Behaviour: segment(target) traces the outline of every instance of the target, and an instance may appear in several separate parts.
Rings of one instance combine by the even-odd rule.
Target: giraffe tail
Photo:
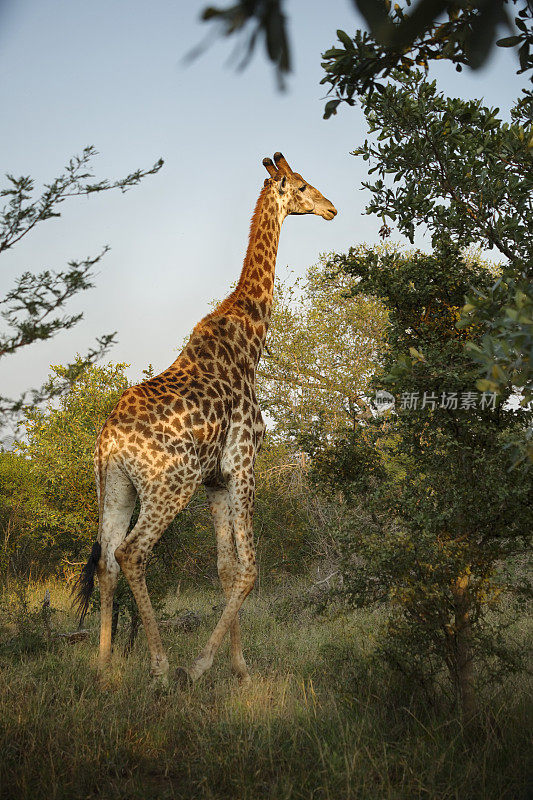
[[[101,546],[99,540],[93,543],[91,553],[77,580],[72,589],[72,603],[79,619],[79,626],[81,627],[88,610],[91,596],[94,588],[94,578],[101,554]]]
[[[90,555],[71,591],[72,603],[78,617],[80,629],[88,610],[91,596],[94,589],[94,578],[102,552],[101,543],[101,538],[105,485],[105,474],[107,462],[103,469],[101,453],[101,441],[99,436],[97,443],[97,470],[99,509],[99,524],[97,540],[93,544]]]

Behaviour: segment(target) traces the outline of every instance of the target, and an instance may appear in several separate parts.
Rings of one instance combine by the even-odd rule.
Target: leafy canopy
[[[388,0],[357,0],[357,5],[367,21],[370,31],[357,30],[353,37],[341,30],[337,31],[338,43],[324,53],[322,65],[326,74],[321,81],[336,97],[326,103],[324,115],[326,119],[335,114],[340,103],[355,104],[357,99],[377,90],[383,93],[386,85],[381,80],[394,80],[398,74],[408,75],[414,67],[419,66],[427,70],[431,61],[444,59],[452,62],[460,72],[465,65],[473,69],[483,66],[493,50],[494,43],[501,47],[513,47],[517,49],[519,74],[533,69],[533,6],[526,0],[420,0],[413,9],[411,0],[393,4]],[[513,35],[496,40],[497,31],[503,26]]]
[[[56,271],[47,269],[39,273],[25,272],[17,279],[14,286],[0,301],[0,314],[5,326],[0,332],[0,359],[36,342],[49,339],[62,330],[70,330],[84,315],[63,313],[67,303],[75,294],[93,287],[94,268],[108,251],[106,246],[98,255],[80,260],[69,260],[67,269]],[[147,176],[159,172],[164,162],[160,160],[147,170],[137,170],[123,178],[115,181],[103,180],[95,181],[89,164],[97,154],[95,147],[86,147],[81,154],[71,159],[62,174],[44,188],[40,195],[34,197],[35,183],[31,177],[7,175],[7,184],[0,192],[5,204],[0,210],[0,255],[8,251],[29,234],[41,223],[61,216],[61,204],[73,197],[86,196],[114,189],[126,192]],[[96,343],[84,357],[63,368],[61,382],[56,375],[53,381],[14,400],[0,395],[0,423],[20,412],[23,407],[45,401],[65,391],[87,365],[93,363],[107,351],[114,341],[115,332],[98,338]]]
[[[382,339],[387,317],[385,309],[375,298],[359,295],[356,300],[350,297],[354,281],[344,273],[334,284],[327,280],[328,256],[323,256],[319,262],[308,270],[305,280],[296,280],[292,285],[276,282],[272,321],[266,348],[258,369],[258,393],[261,404],[275,422],[275,432],[285,440],[301,443],[302,437],[318,434],[327,436],[340,427],[355,425],[361,413],[369,409],[368,387]]]
[[[55,404],[26,410],[24,422],[25,441],[18,445],[18,450],[30,462],[34,488],[26,503],[31,510],[33,530],[42,543],[60,549],[62,555],[76,555],[95,537],[98,523],[98,508],[94,483],[93,456],[95,440],[102,425],[128,384],[125,372],[127,365],[123,363],[88,367],[78,358],[78,375],[68,392],[63,394]],[[62,385],[69,367],[53,366],[50,381],[52,388],[56,382]]]
[[[364,184],[372,196],[366,210],[383,218],[383,235],[389,235],[392,224],[412,242],[418,228],[429,230],[434,244],[448,240],[463,248],[473,244],[496,252],[502,261],[493,283],[481,289],[474,285],[465,287],[467,302],[457,323],[459,327],[482,326],[483,334],[477,342],[465,342],[469,355],[479,366],[478,389],[502,392],[512,384],[522,389],[525,404],[531,399],[533,386],[533,297],[531,286],[533,275],[533,234],[531,228],[533,205],[533,119],[531,102],[518,101],[512,110],[510,122],[502,122],[497,109],[485,107],[481,102],[448,98],[439,93],[434,82],[426,82],[418,71],[396,76],[397,82],[386,87],[383,92],[365,96],[362,101],[371,136],[352,153],[366,160],[375,179]]]

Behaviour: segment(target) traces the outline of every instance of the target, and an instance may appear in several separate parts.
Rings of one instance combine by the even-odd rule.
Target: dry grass
[[[242,617],[247,656],[253,672],[253,686],[243,691],[229,675],[227,647],[220,653],[211,672],[191,690],[162,692],[151,685],[147,674],[148,658],[142,633],[129,659],[117,653],[105,688],[95,674],[97,618],[89,619],[94,631],[89,641],[21,654],[4,648],[0,673],[0,797],[9,799],[162,798],[324,800],[427,798],[431,799],[526,798],[527,709],[525,687],[518,681],[490,705],[471,740],[465,736],[458,720],[428,712],[414,702],[408,707],[398,704],[387,672],[371,666],[368,658],[380,619],[362,611],[321,620],[291,604],[290,594],[279,600],[272,596],[251,598]],[[184,594],[169,605],[170,613],[187,608],[203,613],[205,622],[195,633],[164,633],[172,665],[187,663],[204,643],[216,617],[211,607],[220,600],[219,595],[206,591]],[[72,628],[64,589],[50,583],[55,627]],[[45,586],[39,584],[31,593],[34,603],[42,598]]]

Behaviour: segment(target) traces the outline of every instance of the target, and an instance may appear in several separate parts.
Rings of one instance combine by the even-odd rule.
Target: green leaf
[[[331,100],[326,103],[323,118],[327,119],[331,116],[336,114],[337,112],[336,110],[341,100]]]
[[[423,354],[420,353],[417,349],[413,347],[409,347],[409,352],[412,357],[416,361],[421,362],[425,362],[426,360]]]
[[[506,37],[496,41],[496,44],[501,47],[513,47],[521,42],[521,36],[514,36]]]
[[[355,50],[354,45],[352,40],[344,30],[337,30],[337,35],[338,39],[342,42],[347,50]]]

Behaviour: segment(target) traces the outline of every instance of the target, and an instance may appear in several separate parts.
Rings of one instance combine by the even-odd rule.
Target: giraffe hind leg
[[[136,492],[129,478],[117,466],[109,465],[106,477],[105,494],[101,532],[101,553],[98,565],[98,576],[100,591],[101,613],[99,663],[100,668],[104,668],[109,662],[111,655],[113,627],[113,599],[119,575],[120,568],[114,556],[114,551],[126,536],[136,500]]]
[[[165,495],[165,502],[162,502],[162,490],[175,487],[175,478],[167,487],[161,483],[152,489],[153,494],[142,498],[139,519],[133,529],[115,551],[115,556],[129,584],[135,599],[147,638],[151,660],[151,672],[154,677],[166,680],[169,665],[162,643],[156,619],[147,588],[145,577],[146,561],[153,548],[177,513],[184,508],[201,481],[201,473],[199,468],[193,473],[190,469],[186,481],[182,481],[181,488]]]

